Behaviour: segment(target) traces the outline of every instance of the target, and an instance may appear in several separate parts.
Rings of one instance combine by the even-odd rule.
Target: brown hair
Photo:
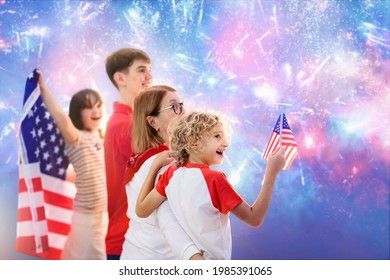
[[[141,91],[134,101],[133,124],[132,133],[132,137],[133,153],[139,153],[143,152],[151,147],[156,147],[165,141],[160,137],[155,129],[150,126],[146,119],[148,116],[155,115],[160,110],[161,102],[167,93],[171,91],[177,91],[173,88],[165,85],[156,85]]]
[[[81,115],[81,111],[86,108],[92,108],[97,102],[100,106],[103,102],[98,92],[92,89],[87,88],[79,91],[72,96],[69,107],[69,116],[72,122],[77,129],[82,130],[86,130],[84,123],[82,121]],[[99,130],[100,134],[102,138],[102,132],[103,131]]]
[[[112,53],[107,57],[105,65],[107,74],[109,78],[116,88],[118,88],[118,86],[114,79],[114,73],[119,72],[127,73],[129,67],[133,64],[135,60],[142,60],[148,63],[151,62],[150,58],[147,53],[139,49],[131,48],[122,48]]]

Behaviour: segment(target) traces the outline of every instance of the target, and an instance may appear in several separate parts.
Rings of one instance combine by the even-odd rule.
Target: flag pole
[[[280,122],[280,132],[279,147],[282,147],[282,140],[283,128],[284,112],[284,106],[281,106]]]

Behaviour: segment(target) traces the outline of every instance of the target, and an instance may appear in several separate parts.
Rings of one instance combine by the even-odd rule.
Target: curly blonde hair
[[[171,144],[171,155],[175,160],[175,165],[180,166],[189,161],[190,151],[194,150],[193,145],[199,144],[205,136],[209,135],[209,132],[215,127],[227,125],[222,116],[215,113],[197,111],[193,111],[184,114],[181,118],[172,125],[170,130]]]

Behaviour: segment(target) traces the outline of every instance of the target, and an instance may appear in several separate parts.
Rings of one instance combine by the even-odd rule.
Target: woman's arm
[[[68,143],[73,143],[77,141],[79,136],[79,131],[73,124],[70,118],[64,111],[59,104],[47,86],[44,80],[43,73],[39,70],[35,70],[39,75],[39,81],[38,81],[40,89],[41,95],[42,100],[46,107],[48,111],[54,120],[60,132],[64,139]]]
[[[135,210],[138,217],[145,218],[155,211],[158,207],[166,198],[159,193],[153,188],[155,179],[157,175],[159,170],[164,166],[172,162],[173,159],[169,156],[169,151],[164,151],[157,155],[155,159],[152,164],[144,183],[140,191],[137,201]]]
[[[247,202],[243,201],[231,211],[235,215],[241,220],[251,226],[255,227],[259,227],[263,222],[267,213],[270,202],[272,195],[274,184],[279,173],[282,169],[285,163],[285,158],[284,156],[285,152],[284,148],[280,148],[272,154],[268,160],[265,175],[264,182],[261,191],[258,196],[256,200],[251,207]]]

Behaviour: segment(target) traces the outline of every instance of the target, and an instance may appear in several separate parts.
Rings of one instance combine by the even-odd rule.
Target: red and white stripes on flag
[[[287,171],[298,154],[298,147],[292,132],[288,124],[286,116],[283,112],[278,118],[273,131],[271,135],[264,153],[262,158],[268,159],[271,154],[280,146],[280,132],[282,135],[282,141],[281,145],[285,148],[286,154],[285,156],[286,160],[285,166],[282,168]],[[280,122],[283,117],[283,121],[282,130],[280,128]]]
[[[70,231],[73,209],[73,202],[76,191],[73,174],[68,171],[68,161],[64,154],[64,142],[53,120],[48,113],[41,100],[38,85],[38,76],[34,71],[27,79],[23,106],[21,126],[18,134],[19,150],[19,181],[16,250],[26,254],[47,259],[59,259]]]

